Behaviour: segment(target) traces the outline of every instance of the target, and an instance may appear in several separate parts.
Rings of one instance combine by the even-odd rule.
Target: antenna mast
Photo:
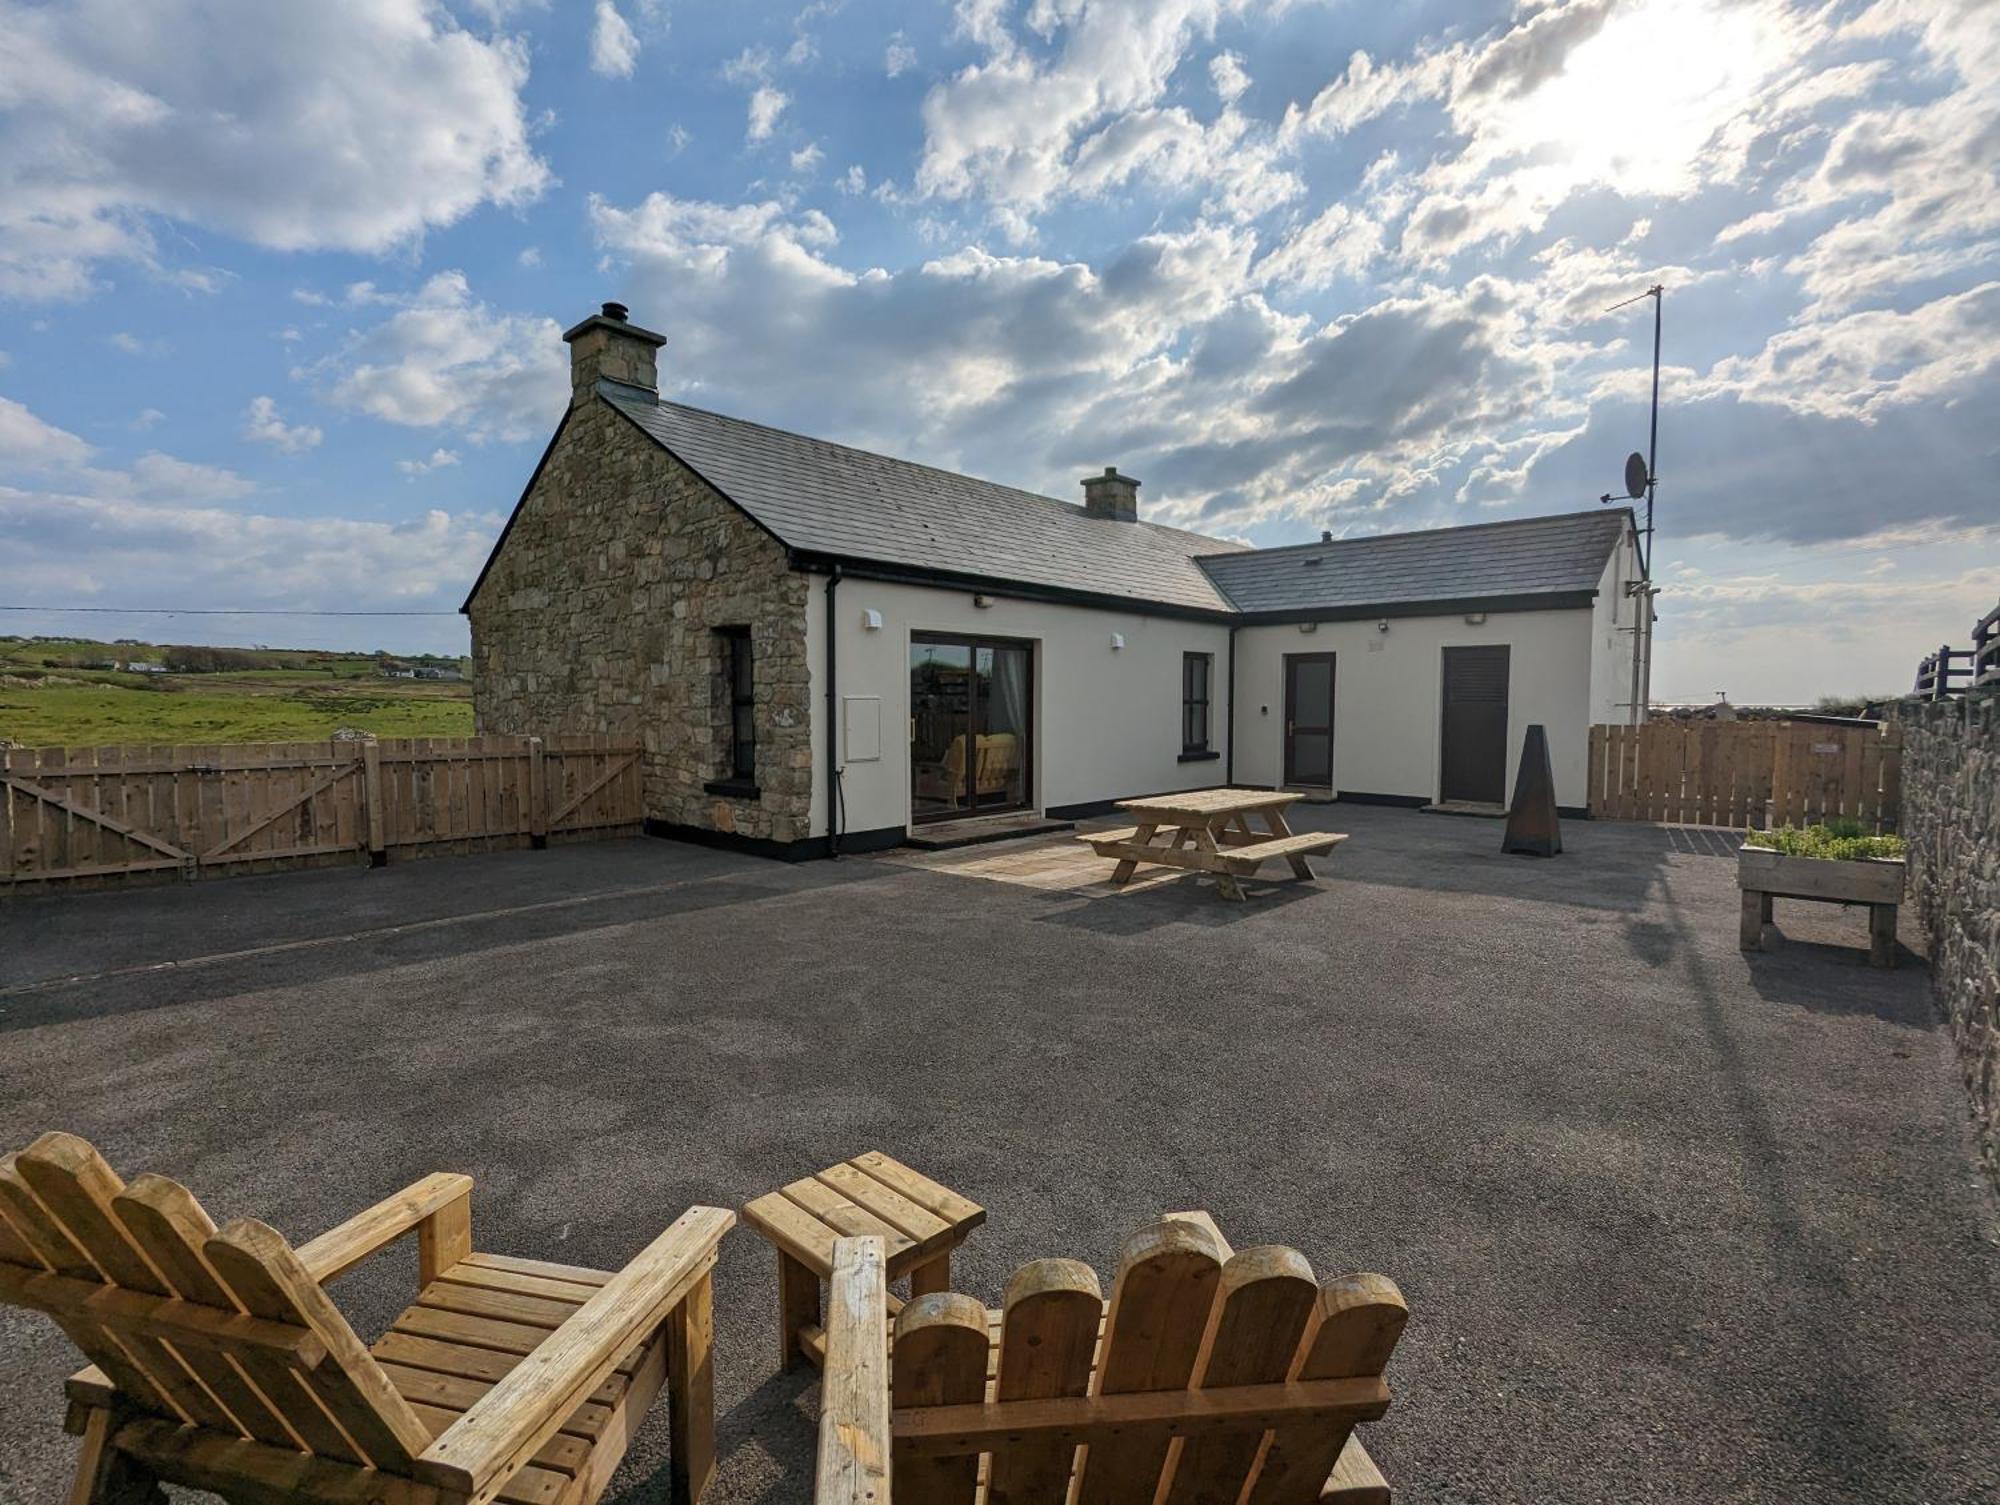
[[[1641,564],[1649,580],[1654,528],[1654,509],[1657,472],[1657,447],[1663,314],[1663,285],[1655,284],[1644,292],[1607,308],[1604,313],[1612,312],[1649,297],[1655,302],[1655,312],[1648,450],[1645,456],[1643,490],[1646,503],[1645,525],[1642,531]],[[1641,490],[1634,473],[1635,467],[1629,460],[1626,473],[1628,495],[1636,500]],[[1608,503],[1612,497],[1608,492],[1599,500]]]
[[[1627,594],[1636,598],[1638,608],[1633,633],[1632,697],[1629,707],[1632,725],[1643,723],[1650,700],[1652,598],[1657,588],[1651,584],[1651,562],[1654,541],[1658,427],[1663,315],[1663,284],[1655,284],[1643,292],[1603,310],[1606,314],[1649,297],[1655,302],[1655,316],[1648,449],[1644,456],[1634,453],[1627,458],[1624,477],[1627,497],[1635,501],[1643,494],[1646,505],[1644,528],[1640,531],[1638,554],[1641,578],[1627,584]],[[1603,504],[1614,500],[1609,492],[1599,498]]]

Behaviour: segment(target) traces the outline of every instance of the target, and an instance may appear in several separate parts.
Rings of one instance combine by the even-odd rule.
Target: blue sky
[[[1070,497],[1104,463],[1141,477],[1146,516],[1265,543],[1578,509],[1617,484],[1626,451],[1643,446],[1650,310],[1602,311],[1658,280],[1669,288],[1659,516],[1660,696],[1757,700],[1903,688],[1919,654],[1965,631],[2000,595],[2000,8],[1973,0],[1569,0],[1511,5],[1223,0],[818,0],[781,6],[662,0],[345,0],[338,6],[243,0],[0,0],[0,604],[452,612],[521,488],[567,397],[561,328],[613,297],[667,337],[662,385],[686,401]],[[0,612],[0,631],[459,650],[457,617],[149,617]]]

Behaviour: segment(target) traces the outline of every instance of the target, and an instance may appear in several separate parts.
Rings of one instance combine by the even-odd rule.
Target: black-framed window
[[[1213,654],[1188,652],[1183,655],[1182,709],[1182,752],[1186,754],[1210,752],[1210,742]]]
[[[753,648],[749,627],[718,628],[722,698],[728,709],[725,771],[730,779],[747,783],[755,783],[755,698]]]

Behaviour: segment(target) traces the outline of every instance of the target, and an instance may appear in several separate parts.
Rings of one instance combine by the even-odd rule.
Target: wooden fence
[[[1900,806],[1901,732],[1897,726],[1852,726],[1788,721],[1700,722],[1653,721],[1639,727],[1602,725],[1591,728],[1588,805],[1595,818],[1743,828],[1801,824],[1839,817],[1857,820],[1872,830],[1895,830]]]
[[[602,736],[417,738],[364,743],[324,742],[0,750],[0,886],[145,874],[197,877],[444,852],[460,852],[637,831],[642,815],[639,747]]]

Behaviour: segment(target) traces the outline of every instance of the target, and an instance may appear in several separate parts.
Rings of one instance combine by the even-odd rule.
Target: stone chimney
[[[1137,520],[1137,490],[1140,484],[1137,480],[1121,475],[1114,466],[1107,466],[1101,476],[1086,477],[1082,482],[1085,494],[1085,509],[1090,516],[1132,522]]]
[[[589,400],[598,380],[606,379],[657,392],[656,351],[666,343],[665,337],[631,324],[625,304],[605,302],[600,313],[583,320],[565,332],[562,338],[570,345],[572,358],[572,406]]]

